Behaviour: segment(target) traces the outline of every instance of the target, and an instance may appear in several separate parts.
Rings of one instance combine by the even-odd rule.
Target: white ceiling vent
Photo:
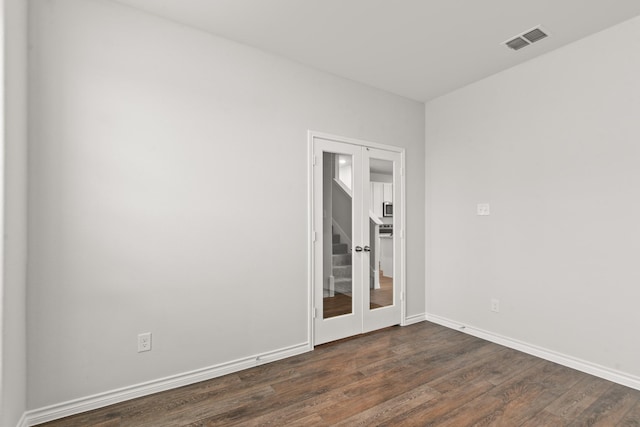
[[[518,50],[538,41],[548,37],[548,32],[542,30],[541,27],[536,27],[508,40],[503,43],[508,47],[513,50]]]

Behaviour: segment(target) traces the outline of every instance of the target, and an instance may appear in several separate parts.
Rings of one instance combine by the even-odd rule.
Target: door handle
[[[371,250],[372,249],[368,246],[364,246],[364,251],[366,252],[370,252]]]
[[[362,252],[363,250],[364,249],[360,246],[356,246],[355,249],[356,252]]]

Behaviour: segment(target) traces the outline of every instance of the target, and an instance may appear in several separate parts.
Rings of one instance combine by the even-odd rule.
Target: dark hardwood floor
[[[349,314],[352,312],[352,298],[350,294],[344,294],[336,292],[333,297],[323,297],[323,318],[326,319],[342,315]],[[393,304],[393,279],[380,274],[380,289],[370,289],[370,309],[372,310],[376,308],[385,307]]]
[[[346,294],[335,292],[334,296],[330,297],[323,297],[323,319],[326,319],[352,313],[353,312],[352,305],[353,302],[351,294]]]
[[[393,304],[393,278],[387,277],[381,274],[380,275],[380,289],[370,289],[370,309],[374,309],[380,307],[385,307]]]
[[[116,426],[325,426],[329,425],[352,426],[575,426],[640,426],[640,392],[440,326],[425,322],[406,327],[395,327],[318,347],[312,352],[204,382],[141,398],[45,424],[50,427],[75,426],[111,427]]]

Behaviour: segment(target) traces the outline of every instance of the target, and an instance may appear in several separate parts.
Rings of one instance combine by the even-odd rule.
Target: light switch
[[[490,205],[487,203],[481,203],[477,204],[477,215],[480,216],[486,216],[490,215]]]

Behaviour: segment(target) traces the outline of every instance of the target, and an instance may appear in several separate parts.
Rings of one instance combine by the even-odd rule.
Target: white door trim
[[[316,315],[321,317],[322,313],[316,313],[314,295],[314,262],[316,233],[313,222],[314,204],[314,163],[321,162],[322,159],[314,159],[314,139],[322,139],[400,153],[401,159],[401,171],[400,175],[401,181],[400,201],[401,211],[401,229],[393,233],[399,233],[401,241],[400,246],[402,253],[400,258],[401,278],[400,284],[401,306],[401,327],[409,324],[406,317],[406,200],[406,173],[405,148],[383,144],[321,132],[309,130],[308,135],[307,153],[308,175],[308,195],[307,199],[308,205],[308,254],[307,258],[308,266],[308,284],[307,288],[308,296],[308,335],[310,346],[313,350],[315,340],[314,333],[314,322]]]

